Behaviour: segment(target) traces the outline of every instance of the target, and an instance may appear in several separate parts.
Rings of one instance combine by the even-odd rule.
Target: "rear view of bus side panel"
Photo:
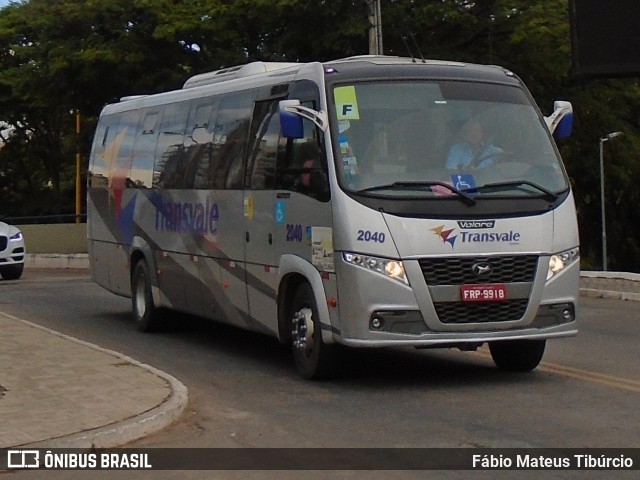
[[[138,120],[138,112],[129,112],[125,115],[102,116],[98,126],[92,150],[88,180],[88,233],[90,260],[93,277],[97,283],[119,295],[129,295],[130,291],[128,270],[127,243],[131,240],[119,225],[123,215],[122,206],[127,205],[131,196],[126,189],[127,180],[131,167],[131,153]]]

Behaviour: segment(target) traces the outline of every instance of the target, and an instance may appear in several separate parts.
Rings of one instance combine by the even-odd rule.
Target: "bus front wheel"
[[[490,342],[489,345],[491,356],[498,368],[509,371],[527,372],[536,368],[542,359],[545,350],[546,340],[513,340],[509,341],[504,341]]]
[[[151,290],[151,279],[148,266],[144,260],[140,260],[136,264],[131,277],[132,301],[132,308],[135,326],[140,331],[145,332],[149,332],[157,330],[159,326],[161,313],[154,303]]]
[[[294,360],[299,373],[304,379],[316,379],[326,377],[332,374],[334,350],[323,342],[320,322],[316,303],[312,288],[308,283],[304,283],[298,287],[294,297],[291,310],[292,342]]]

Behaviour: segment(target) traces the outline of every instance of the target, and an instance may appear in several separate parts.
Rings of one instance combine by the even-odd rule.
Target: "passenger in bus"
[[[304,162],[302,167],[304,172],[300,176],[300,183],[303,187],[307,188],[311,188],[311,170],[317,167],[317,159],[309,159]]]
[[[321,162],[322,154],[319,148],[311,142],[305,142],[300,147],[299,153],[301,158],[303,159],[300,171],[299,177],[296,183],[296,190],[302,193],[318,198],[325,196],[328,191],[328,181],[325,170],[323,171]]]
[[[459,137],[460,141],[451,146],[446,162],[447,169],[453,170],[476,169],[482,169],[490,166],[496,163],[496,155],[502,150],[489,144],[484,142],[484,133],[481,123],[476,119],[472,118],[465,123],[461,128]]]

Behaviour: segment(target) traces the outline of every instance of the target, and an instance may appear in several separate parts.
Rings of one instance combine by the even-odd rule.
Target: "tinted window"
[[[244,159],[253,102],[253,92],[241,92],[223,97],[221,101],[219,110],[215,120],[212,147],[212,154],[209,183],[214,188],[221,188],[238,189],[243,188],[244,178]]]
[[[160,125],[155,155],[156,161],[154,172],[154,186],[165,188],[190,188],[193,183],[193,177],[194,171],[187,165],[183,149],[183,139],[190,106],[189,102],[166,104]]]
[[[117,130],[113,116],[106,116],[101,118],[96,130],[92,147],[89,174],[88,182],[90,187],[108,187],[108,160],[106,152],[107,147],[113,143],[113,139]]]
[[[105,157],[107,161],[107,173],[109,186],[118,189],[124,188],[131,184],[130,174],[131,170],[133,148],[138,122],[140,111],[130,111],[122,113],[121,120],[118,126],[118,130],[113,138],[113,142],[106,146],[105,151]]]
[[[286,154],[281,156],[277,173],[276,188],[295,191],[324,201],[329,199],[329,190],[326,160],[321,137],[319,131],[313,122],[303,119],[304,133],[303,138],[297,139],[287,139]],[[317,103],[313,101],[303,101],[302,105],[310,108],[317,109]]]
[[[141,122],[137,130],[132,163],[129,186],[134,187],[151,187],[153,174],[154,158],[158,133],[158,126],[162,112],[158,108],[144,110],[142,113]]]
[[[219,171],[219,166],[214,163],[213,148],[214,122],[211,122],[217,110],[218,98],[206,98],[197,100],[193,103],[184,143],[185,154],[187,158],[187,164],[195,166],[194,170],[193,187],[199,189],[213,188],[213,184],[210,180],[216,176],[213,172]]]
[[[253,147],[249,157],[248,166],[248,175],[247,186],[252,189],[275,189],[275,175],[280,139],[280,125],[278,112],[278,100],[256,102],[250,135],[250,140]]]

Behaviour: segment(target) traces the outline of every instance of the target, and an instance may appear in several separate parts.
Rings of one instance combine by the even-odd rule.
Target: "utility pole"
[[[75,117],[76,123],[76,141],[77,143],[76,160],[76,223],[81,223],[82,205],[82,186],[81,182],[82,178],[81,168],[82,166],[80,146],[81,120],[81,114],[79,109],[75,111],[76,115]]]
[[[369,37],[369,54],[374,55],[383,55],[381,8],[381,0],[366,0],[368,5],[369,13],[368,17],[370,22]]]
[[[604,167],[604,147],[603,149],[604,142],[610,141],[615,138],[623,135],[625,133],[618,131],[607,134],[607,135],[599,139],[599,158],[600,180],[600,192],[601,214],[601,230],[602,252],[602,268],[605,273],[608,269],[607,262],[607,245],[606,226],[605,203],[605,190]]]

